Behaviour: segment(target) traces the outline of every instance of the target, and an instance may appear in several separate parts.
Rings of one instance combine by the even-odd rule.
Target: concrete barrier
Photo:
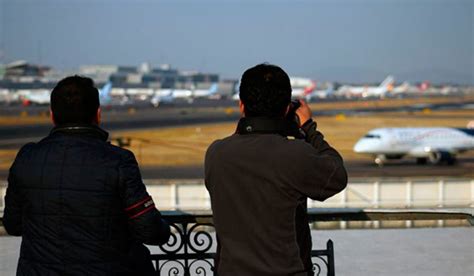
[[[441,207],[450,208],[465,208],[474,207],[474,179],[456,178],[438,178],[434,179],[424,178],[401,178],[374,179],[367,178],[363,179],[352,179],[345,190],[337,195],[323,202],[308,200],[308,207],[333,208],[435,208]],[[145,179],[144,181],[157,206],[161,210],[205,210],[210,209],[210,199],[202,179],[180,180],[159,180]],[[0,182],[0,211],[3,211],[6,182]]]

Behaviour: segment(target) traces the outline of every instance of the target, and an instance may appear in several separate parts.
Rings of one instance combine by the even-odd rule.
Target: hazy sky
[[[136,65],[147,60],[152,64],[169,63],[178,68],[219,73],[225,77],[238,78],[245,68],[266,61],[280,65],[291,75],[307,76],[320,80],[335,80],[357,82],[379,82],[388,74],[394,74],[398,81],[408,80],[415,81],[428,79],[434,82],[448,81],[474,83],[474,0],[351,0],[313,1],[215,0],[174,1],[66,0],[0,0],[0,46],[3,50],[2,62],[23,59],[36,63],[40,62],[58,68],[73,68],[83,64],[109,64]]]

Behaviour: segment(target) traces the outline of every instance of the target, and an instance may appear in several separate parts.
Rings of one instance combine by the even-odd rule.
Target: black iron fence
[[[152,255],[158,275],[214,275],[214,259],[216,247],[216,242],[212,220],[212,213],[208,211],[193,212],[171,211],[163,211],[163,215],[170,223],[173,230],[171,238],[167,244],[160,247],[161,253]],[[369,210],[346,208],[321,209],[316,208],[308,210],[309,222],[336,221],[368,221],[391,220],[469,220],[472,226],[474,222],[471,214],[457,211],[441,210]],[[311,251],[314,275],[326,275],[331,276],[335,275],[335,263],[333,242],[328,239],[325,249],[317,249]]]
[[[160,246],[158,252],[154,252],[152,256],[156,269],[156,275],[164,275],[175,276],[182,275],[186,276],[191,275],[214,275],[214,259],[217,246],[213,224],[211,211],[194,211],[190,212],[176,211],[162,211],[163,216],[170,224],[172,228],[172,235],[167,244]],[[427,209],[423,210],[405,209],[375,209],[371,210],[350,208],[332,208],[326,209],[314,208],[308,210],[308,217],[310,222],[338,221],[389,221],[393,220],[400,221],[431,220],[467,220],[472,227],[474,224],[473,209]],[[333,241],[327,240],[326,249],[312,250],[313,268],[315,275],[326,275],[331,276],[335,275],[335,263]],[[2,222],[0,216],[0,227]]]

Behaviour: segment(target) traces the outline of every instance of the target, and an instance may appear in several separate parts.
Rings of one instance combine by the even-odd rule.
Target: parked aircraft
[[[302,99],[306,97],[312,93],[316,87],[316,83],[312,80],[308,78],[294,77],[290,77],[290,82],[292,89],[292,98],[300,98]]]
[[[150,102],[154,107],[158,107],[161,104],[168,104],[174,102],[175,98],[173,95],[173,89],[160,89],[156,91],[154,96],[151,97]]]
[[[345,85],[340,87],[336,92],[337,96],[354,97],[382,97],[386,95],[386,93],[390,91],[393,87],[395,80],[393,76],[389,76],[378,86],[351,86]]]
[[[296,77],[290,77],[290,82],[292,89],[292,98],[301,99],[307,99],[307,97],[309,97],[316,87],[316,83],[312,80],[308,78]],[[239,100],[239,92],[240,82],[237,82],[235,88],[235,92],[232,96],[233,101],[234,100]]]
[[[0,89],[0,104],[7,104],[7,105],[12,103],[18,101],[18,95],[15,93],[10,92],[8,89]]]
[[[306,96],[306,100],[310,102],[311,101],[315,99],[325,99],[330,97],[334,95],[335,89],[334,91],[334,86],[332,83],[328,83],[326,89],[318,90],[314,90],[313,92]]]
[[[391,94],[395,95],[406,94],[413,94],[420,93],[421,91],[419,88],[419,87],[412,85],[411,84],[407,82],[403,82],[401,85],[394,87],[392,91],[391,90]]]
[[[210,97],[218,92],[218,83],[213,83],[209,89],[198,89],[194,90],[184,89],[160,89],[156,91],[153,97],[151,97],[150,101],[153,106],[158,107],[160,103],[171,103],[179,99],[187,101],[191,104],[195,98],[201,98]]]
[[[41,89],[39,90],[35,89],[35,90],[20,91],[18,92],[22,100],[22,104],[25,106],[34,105],[48,105],[50,102],[50,91],[45,89]]]
[[[209,97],[216,94],[218,91],[218,83],[213,83],[210,87],[209,89],[197,89],[193,91],[192,92],[192,97],[197,98]]]
[[[423,164],[429,161],[434,164],[442,164],[440,163],[454,164],[456,159],[456,155],[463,152],[474,149],[474,129],[462,128],[446,128],[439,127],[435,128],[382,128],[374,129],[370,131],[356,143],[353,150],[357,153],[368,154],[375,156],[375,163],[381,166],[388,160],[395,159],[400,159],[406,156],[416,158],[418,164]]]
[[[21,97],[23,105],[27,106],[30,105],[50,105],[50,97],[51,93],[50,90],[42,89],[37,90],[33,90],[19,91],[18,94]],[[112,99],[110,93],[112,86],[111,82],[107,82],[103,88],[99,90],[99,98],[101,105],[111,105]]]

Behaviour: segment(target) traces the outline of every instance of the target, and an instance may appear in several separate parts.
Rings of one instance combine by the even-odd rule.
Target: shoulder
[[[105,148],[108,153],[109,154],[114,158],[118,159],[122,162],[128,162],[132,161],[132,162],[136,163],[135,156],[133,152],[127,149],[114,145],[109,142],[106,142]]]
[[[236,139],[236,135],[235,134],[224,138],[216,140],[209,145],[208,150],[209,151],[217,150],[227,146],[229,143],[233,143],[231,142]]]
[[[224,137],[226,138],[216,140],[210,144],[206,152],[206,156],[205,159],[208,160],[214,156],[218,155],[221,152],[223,152],[231,148],[232,148],[231,142],[235,139],[235,135],[230,135],[232,136]]]
[[[18,152],[15,159],[15,163],[21,162],[23,160],[27,159],[30,154],[31,156],[31,152],[34,151],[35,147],[39,144],[31,142],[22,146]]]
[[[279,136],[281,137],[276,138],[275,144],[273,144],[272,149],[273,153],[278,156],[282,157],[287,160],[299,160],[303,159],[307,156],[311,156],[318,152],[316,150],[312,145],[301,139],[296,139],[285,137]]]

